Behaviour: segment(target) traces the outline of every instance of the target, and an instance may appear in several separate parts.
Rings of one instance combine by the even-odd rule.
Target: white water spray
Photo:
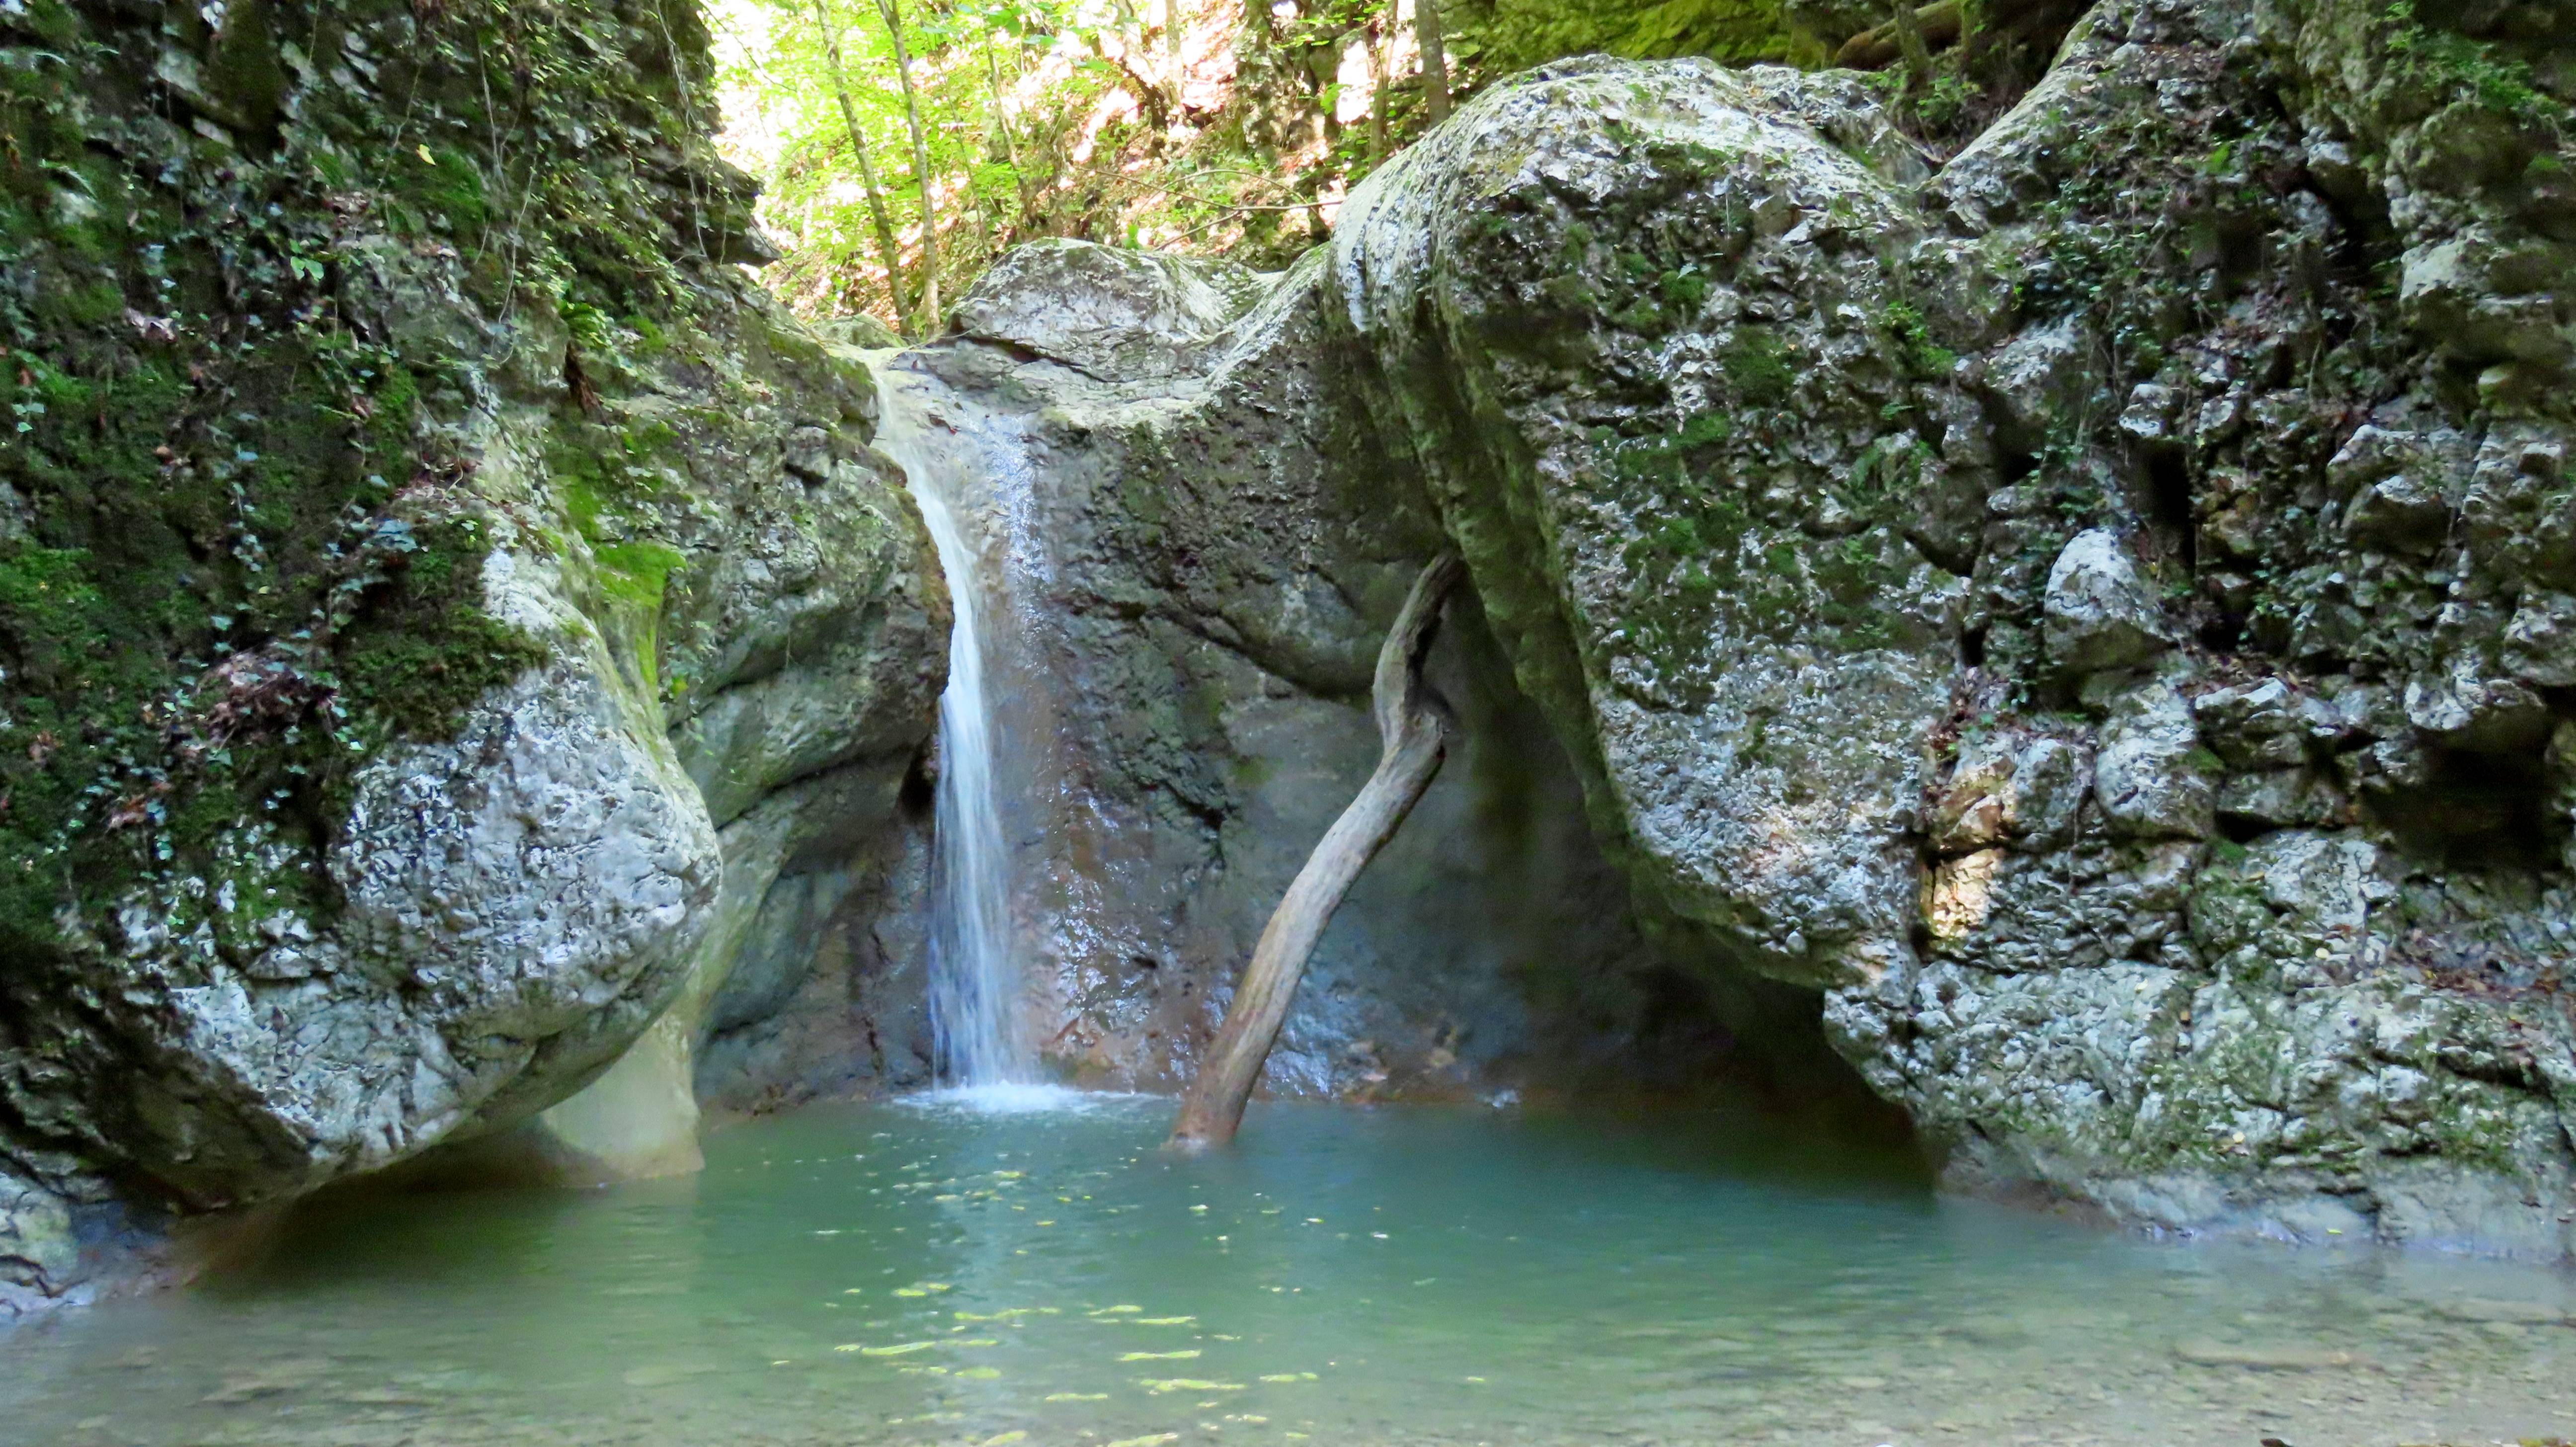
[[[936,841],[931,897],[930,1007],[940,1083],[980,1093],[1032,1083],[1035,1073],[1014,1024],[1021,979],[1008,918],[1010,867],[995,784],[995,728],[986,682],[977,555],[961,528],[956,509],[975,449],[929,417],[927,393],[933,382],[888,368],[877,373],[883,414],[874,445],[902,466],[933,540],[950,589],[954,612],[947,685],[940,701]]]

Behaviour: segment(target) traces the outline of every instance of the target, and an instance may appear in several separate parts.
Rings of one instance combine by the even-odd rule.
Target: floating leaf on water
[[[1105,1444],[1104,1447],[1159,1447],[1159,1445],[1180,1440],[1180,1434],[1172,1432],[1151,1435],[1119,1440]]]
[[[1196,1359],[1203,1353],[1198,1349],[1186,1349],[1164,1352],[1129,1352],[1121,1354],[1118,1360],[1124,1362],[1159,1360],[1183,1360]]]
[[[1062,1402],[1087,1402],[1108,1400],[1108,1393],[1088,1393],[1060,1392],[1047,1395],[1042,1399],[1049,1403]]]
[[[893,1345],[859,1347],[862,1354],[874,1357],[888,1357],[907,1354],[931,1348],[938,1343],[928,1340]]]
[[[1169,1317],[1143,1318],[1132,1318],[1127,1324],[1155,1326],[1194,1324],[1197,1319],[1193,1316],[1171,1316]]]
[[[1001,1377],[999,1369],[987,1365],[957,1370],[954,1375],[962,1379],[981,1380],[992,1380]]]

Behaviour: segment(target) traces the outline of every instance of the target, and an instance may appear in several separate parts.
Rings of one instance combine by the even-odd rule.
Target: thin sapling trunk
[[[1456,555],[1444,553],[1420,573],[1379,655],[1374,682],[1374,709],[1382,746],[1381,758],[1369,780],[1309,856],[1262,933],[1221,1028],[1184,1098],[1167,1147],[1195,1151],[1229,1142],[1237,1132],[1248,1099],[1289,1010],[1302,970],[1327,923],[1364,867],[1393,834],[1432,780],[1446,751],[1447,707],[1424,683],[1421,670],[1445,600],[1465,570]]]
[[[887,272],[889,295],[898,325],[904,320],[904,289],[899,247],[869,147],[845,78],[837,21],[829,7],[829,0],[815,0],[815,12],[824,39],[827,70],[853,147],[882,262]]]
[[[938,234],[933,200],[934,180],[930,167],[925,131],[911,69],[898,0],[877,0],[880,14],[890,33],[905,107],[921,210],[922,254],[915,326],[925,340],[937,333],[940,311]]]

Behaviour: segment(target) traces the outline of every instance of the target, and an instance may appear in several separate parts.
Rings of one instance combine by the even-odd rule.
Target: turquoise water
[[[993,1116],[935,1104],[818,1109],[716,1133],[700,1179],[582,1193],[485,1193],[353,1201],[307,1213],[274,1256],[185,1293],[113,1305],[0,1337],[0,1441],[108,1444],[1154,1444],[2227,1443],[2383,1443],[2575,1434],[2576,1285],[2557,1273],[2368,1250],[2143,1241],[2018,1211],[1936,1199],[1912,1165],[1719,1115],[1636,1121],[1491,1110],[1255,1105],[1238,1150],[1198,1160],[1158,1154],[1168,1101],[1095,1097],[1084,1110]]]

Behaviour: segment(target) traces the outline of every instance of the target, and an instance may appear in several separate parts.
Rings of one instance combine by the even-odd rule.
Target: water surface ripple
[[[1170,1103],[1109,1096],[1050,1111],[1039,1098],[968,1095],[898,1105],[820,1108],[715,1134],[702,1179],[601,1190],[385,1198],[309,1210],[275,1258],[188,1293],[106,1307],[0,1337],[0,1441],[79,1444],[1061,1444],[1844,1443],[2386,1444],[2576,1434],[2571,1282],[2553,1272],[2373,1250],[2140,1241],[2030,1214],[1933,1198],[1913,1170],[1716,1116],[1638,1122],[1459,1109],[1256,1105],[1238,1151],[1179,1161],[1156,1153]]]

